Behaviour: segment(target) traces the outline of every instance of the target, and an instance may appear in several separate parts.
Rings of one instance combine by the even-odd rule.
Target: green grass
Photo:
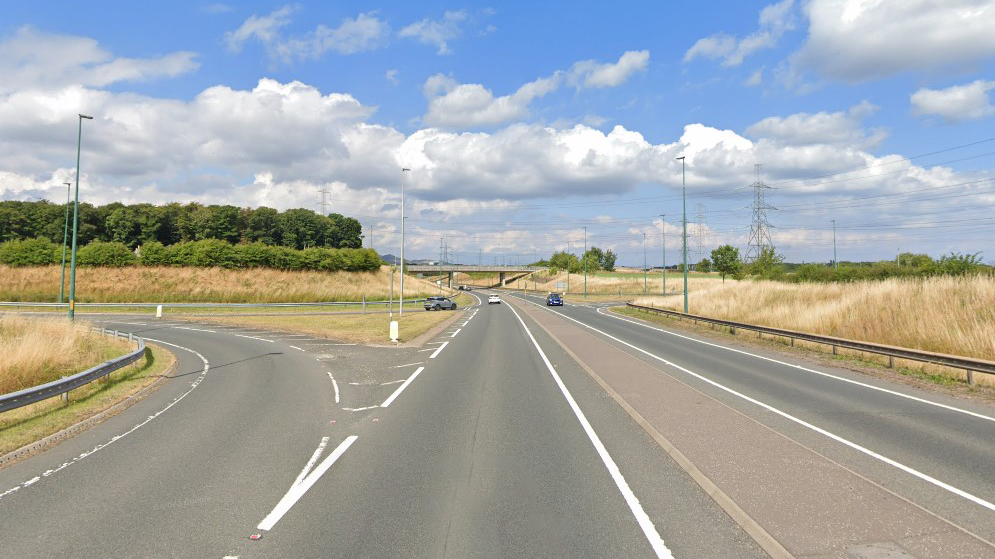
[[[107,409],[153,383],[173,366],[175,359],[171,353],[151,343],[146,346],[146,358],[69,393],[69,401],[66,405],[59,396],[0,414],[0,455],[8,453],[87,419]]]

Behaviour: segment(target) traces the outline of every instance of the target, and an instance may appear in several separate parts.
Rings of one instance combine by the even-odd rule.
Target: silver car
[[[446,297],[437,296],[427,297],[424,303],[425,310],[443,310],[441,309],[455,310],[457,307],[456,303]]]

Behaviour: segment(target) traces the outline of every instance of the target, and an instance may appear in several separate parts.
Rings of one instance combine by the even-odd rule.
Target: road
[[[165,343],[178,357],[177,369],[159,390],[117,416],[41,454],[0,470],[0,555],[18,557],[762,557],[781,549],[795,556],[861,556],[867,545],[907,552],[907,557],[994,557],[995,513],[984,506],[995,498],[993,409],[864,378],[852,372],[797,363],[783,356],[674,333],[606,314],[599,307],[574,304],[549,310],[520,295],[504,294],[505,303],[459,309],[448,326],[420,346],[365,347],[264,330],[120,318],[107,325]]]

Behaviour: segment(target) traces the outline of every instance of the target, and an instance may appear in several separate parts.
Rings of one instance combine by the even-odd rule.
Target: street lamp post
[[[69,206],[71,201],[70,197],[71,191],[71,183],[66,182],[64,183],[67,187],[67,199],[65,211],[64,234],[64,239],[62,256],[60,282],[59,299],[59,305],[64,302],[65,271],[66,257],[68,241]]]
[[[832,221],[833,225],[833,237],[834,259],[833,258],[834,265],[834,269],[838,269],[838,264],[836,244],[836,220],[834,219],[830,221]]]
[[[586,255],[587,249],[586,232],[587,226],[583,227],[584,231],[584,252],[582,256],[584,265],[584,297],[586,300],[587,292],[587,262]]]
[[[404,234],[405,229],[404,224],[405,219],[404,216],[404,172],[409,172],[410,168],[401,168],[401,179],[400,183],[401,189],[401,236],[400,259],[400,281],[399,304],[399,316],[403,316],[404,292],[404,247],[405,243]]]
[[[81,114],[79,114],[78,144],[75,189],[75,196],[73,218],[73,229],[70,270],[69,315],[69,319],[73,322],[75,314],[75,290],[76,268],[77,244],[78,231],[79,197],[80,156],[81,150],[81,132],[83,119],[93,119],[93,117]]]
[[[665,230],[665,214],[661,214],[662,243],[663,245],[662,251],[662,255],[663,283],[663,295],[666,296],[666,275],[667,271],[666,264],[666,253]]]
[[[683,268],[684,290],[684,313],[688,314],[688,276],[687,253],[687,227],[686,204],[686,190],[685,167],[685,156],[675,158],[682,161],[682,179],[683,233],[683,245],[682,249],[683,255]]]

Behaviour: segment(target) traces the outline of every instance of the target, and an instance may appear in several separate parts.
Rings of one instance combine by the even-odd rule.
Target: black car
[[[559,293],[550,293],[547,297],[546,302],[547,306],[552,306],[556,305],[561,306],[563,305],[563,299]]]
[[[446,297],[437,296],[427,297],[424,303],[425,310],[440,310],[444,309],[455,310],[457,307],[456,303]]]

